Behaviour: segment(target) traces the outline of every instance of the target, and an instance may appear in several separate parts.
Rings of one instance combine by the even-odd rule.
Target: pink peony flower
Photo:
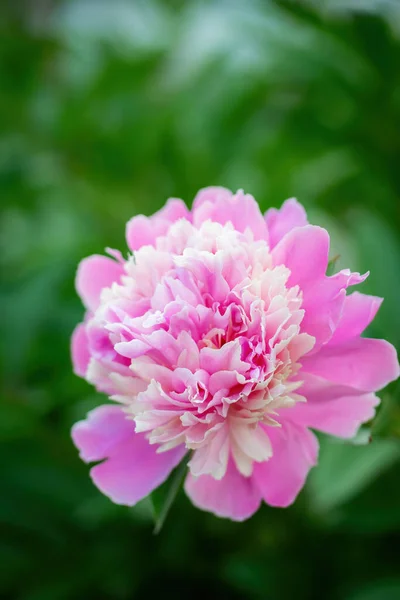
[[[127,242],[132,253],[126,261],[117,251],[108,251],[112,258],[94,255],[80,262],[76,284],[87,311],[85,321],[76,328],[71,342],[74,370],[115,402],[97,408],[73,427],[72,436],[84,462],[102,461],[90,470],[95,485],[116,503],[133,505],[162,483],[186,454],[189,469],[184,488],[195,506],[235,520],[245,520],[257,510],[262,500],[273,506],[285,507],[292,503],[303,486],[309,470],[317,463],[318,443],[312,428],[343,438],[353,437],[361,423],[370,420],[379,401],[375,393],[400,375],[395,349],[386,341],[359,337],[377,313],[382,299],[354,292],[346,296],[346,289],[367,278],[346,269],[327,277],[329,235],[324,229],[309,225],[303,208],[294,198],[285,202],[280,210],[270,209],[264,218],[254,198],[240,191],[234,195],[224,188],[207,188],[197,194],[191,213],[181,200],[172,199],[153,217],[136,216],[127,224]]]

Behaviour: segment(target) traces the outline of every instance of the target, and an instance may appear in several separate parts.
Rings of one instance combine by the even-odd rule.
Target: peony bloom
[[[263,217],[254,198],[240,191],[234,195],[224,188],[207,188],[197,195],[191,213],[181,200],[172,199],[153,217],[136,216],[127,224],[127,241],[131,254],[126,261],[117,251],[109,251],[110,257],[94,255],[81,261],[75,284],[87,310],[85,320],[73,333],[72,348],[74,370],[115,402],[97,408],[73,427],[72,436],[84,462],[102,461],[90,470],[95,485],[116,503],[133,505],[162,483],[185,456],[188,463],[185,491],[196,506],[234,520],[245,520],[257,510],[262,500],[273,506],[285,507],[292,503],[303,486],[309,470],[317,463],[318,443],[312,428],[343,438],[353,437],[361,423],[370,420],[379,401],[375,393],[400,375],[395,349],[387,341],[360,337],[377,312],[382,299],[355,292],[346,296],[347,288],[362,282],[368,276],[344,270],[327,277],[329,238],[326,230],[308,224],[304,209],[294,198],[285,202],[280,210],[271,209]]]

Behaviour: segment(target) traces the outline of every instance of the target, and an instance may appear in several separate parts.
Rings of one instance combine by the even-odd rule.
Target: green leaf
[[[373,440],[370,444],[357,446],[336,441],[326,438],[321,441],[321,454],[319,466],[311,472],[309,480],[310,489],[315,509],[321,512],[326,512],[350,500],[358,494],[368,485],[395,462],[400,459],[400,444],[393,440]]]
[[[153,509],[154,519],[155,525],[153,533],[158,534],[161,530],[171,508],[183,484],[185,474],[187,469],[188,455],[186,455],[166,482],[151,494],[151,498]]]
[[[389,581],[385,580],[370,584],[362,590],[358,591],[350,596],[346,597],[346,600],[397,600],[400,596],[400,581],[398,580]]]
[[[400,531],[400,512],[398,508],[400,504],[400,488],[398,485],[398,464],[395,463],[390,467],[376,479],[368,485],[364,492],[360,494],[350,502],[340,507],[333,517],[333,522],[336,524],[340,523],[341,529],[349,533],[357,534],[361,533],[368,534],[388,533],[392,534]]]
[[[331,259],[330,259],[328,263],[326,275],[329,276],[333,275],[335,270],[335,266],[337,262],[340,258],[340,255],[338,254]]]

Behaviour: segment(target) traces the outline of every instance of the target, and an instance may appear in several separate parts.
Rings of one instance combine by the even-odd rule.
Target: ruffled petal
[[[197,195],[193,204],[193,224],[197,227],[207,220],[211,220],[219,223],[224,224],[230,221],[238,232],[244,232],[247,228],[252,231],[255,239],[268,240],[268,230],[263,216],[255,199],[250,194],[246,194],[240,190],[234,195],[229,191],[224,188],[212,187],[201,190]]]
[[[304,427],[285,421],[281,428],[268,428],[268,435],[271,440],[274,455],[268,461],[254,464],[252,480],[259,490],[265,502],[270,505],[280,507],[286,507],[293,503],[304,484],[309,471],[317,463],[318,449],[318,443],[314,434]]]
[[[271,249],[290,231],[297,227],[302,227],[308,224],[307,216],[304,208],[294,197],[285,201],[280,209],[271,208],[266,212],[265,217],[269,234],[269,244]]]
[[[72,430],[72,437],[75,444],[79,448],[81,458],[86,462],[105,460],[91,469],[91,476],[96,486],[115,503],[132,506],[147,495],[165,481],[172,469],[180,462],[186,451],[185,446],[180,446],[166,452],[156,453],[156,447],[150,445],[144,435],[135,433],[133,421],[127,419],[125,414],[119,406],[105,405],[90,412],[85,420],[75,424]]]
[[[198,211],[203,204],[211,204],[216,205],[222,203],[228,203],[231,199],[233,195],[230,190],[221,186],[209,186],[202,189],[197,193],[193,202],[192,211],[194,212]]]
[[[74,372],[77,375],[81,377],[85,377],[90,360],[90,354],[88,346],[88,341],[85,324],[81,323],[75,329],[72,335],[71,344],[71,354]]]
[[[90,310],[95,311],[99,304],[100,300],[100,296],[102,289],[109,287],[115,282],[119,282],[120,278],[123,273],[123,267],[119,263],[112,259],[101,255],[92,255],[82,260],[78,267],[76,278],[76,289],[84,304]]]
[[[155,245],[157,237],[165,235],[172,223],[182,218],[191,220],[190,212],[185,204],[182,200],[170,198],[163,208],[150,217],[139,215],[134,217],[127,223],[126,230],[126,237],[128,246],[130,250],[134,251],[145,245]]]
[[[254,484],[251,478],[241,475],[231,460],[224,476],[221,480],[217,480],[208,475],[203,475],[199,477],[195,477],[189,473],[186,479],[185,486],[185,490],[194,505],[203,510],[209,511],[220,517],[224,517],[229,518],[235,521],[242,521],[248,518],[258,510],[261,502],[261,495]]]

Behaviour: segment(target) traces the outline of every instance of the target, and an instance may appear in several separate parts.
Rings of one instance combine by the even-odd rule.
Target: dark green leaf
[[[179,465],[176,468],[166,482],[151,494],[151,498],[153,507],[155,527],[154,528],[154,534],[158,534],[161,530],[175,499],[183,484],[185,475],[187,471],[188,455],[186,455]]]

